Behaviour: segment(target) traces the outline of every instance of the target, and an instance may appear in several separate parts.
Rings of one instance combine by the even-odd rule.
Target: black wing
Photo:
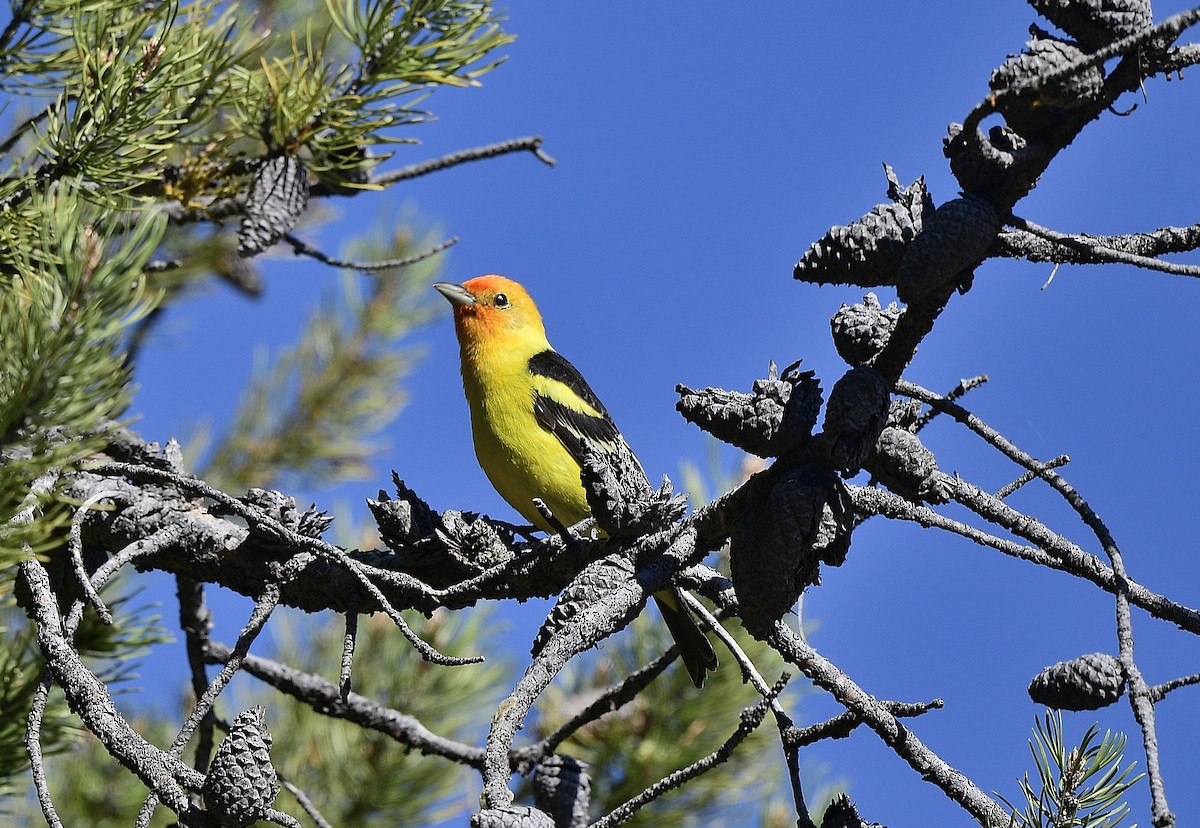
[[[578,370],[556,351],[545,350],[530,358],[528,367],[535,379],[534,414],[540,425],[556,436],[576,461],[582,466],[586,459],[588,446],[609,458],[609,462],[621,471],[636,469],[644,479],[644,472],[605,408]],[[585,406],[575,407],[557,399],[550,389],[555,382],[564,386]]]

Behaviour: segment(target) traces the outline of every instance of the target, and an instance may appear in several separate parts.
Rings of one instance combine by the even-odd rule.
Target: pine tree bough
[[[1034,226],[1012,212],[1055,157],[1124,93],[1153,76],[1200,62],[1200,49],[1171,45],[1200,15],[1195,9],[1154,26],[1145,0],[1033,0],[1033,6],[1075,41],[1042,36],[992,74],[990,95],[949,131],[943,149],[963,194],[936,207],[921,178],[903,189],[889,167],[887,199],[847,226],[833,227],[803,254],[792,275],[808,282],[894,286],[905,306],[882,308],[873,294],[837,313],[830,323],[835,345],[851,368],[834,384],[821,419],[822,393],[815,375],[794,365],[754,383],[751,393],[679,388],[683,416],[733,446],[776,461],[732,491],[688,516],[667,483],[656,493],[612,457],[592,458],[582,476],[597,525],[608,537],[523,539],[521,530],[464,511],[434,511],[396,478],[397,494],[369,502],[387,549],[350,552],[322,539],[330,519],[314,508],[301,512],[291,496],[259,489],[237,498],[184,474],[178,446],[159,453],[127,433],[114,438],[108,463],[76,472],[77,457],[39,478],[11,526],[17,530],[34,522],[43,496],[62,482],[76,503],[112,502],[111,512],[80,508],[56,564],[74,580],[55,581],[35,559],[20,564],[21,600],[34,619],[49,678],[63,687],[70,707],[111,753],[188,824],[204,820],[189,798],[198,790],[222,824],[241,825],[259,817],[286,820],[270,810],[279,789],[260,712],[240,716],[206,779],[177,760],[194,729],[234,673],[243,670],[326,713],[388,733],[405,744],[483,772],[484,806],[473,826],[577,824],[587,819],[588,776],[555,750],[566,736],[634,698],[665,668],[665,658],[625,679],[555,733],[528,749],[513,744],[538,698],[575,656],[627,626],[653,592],[685,582],[725,610],[837,700],[846,712],[832,724],[803,733],[780,726],[785,749],[865,724],[904,761],[983,824],[1005,825],[1007,811],[919,740],[894,703],[879,702],[781,622],[805,589],[820,582],[820,566],[843,563],[855,524],[873,515],[933,527],[1095,585],[1116,599],[1118,656],[1091,654],[1047,668],[1029,687],[1036,699],[1087,710],[1127,697],[1143,734],[1155,826],[1173,825],[1158,759],[1154,705],[1172,689],[1200,682],[1190,675],[1150,688],[1134,659],[1131,605],[1200,635],[1200,612],[1151,592],[1129,576],[1115,540],[1099,517],[1050,463],[1036,460],[948,398],[922,391],[901,376],[955,293],[970,291],[975,268],[989,256],[1016,254],[1059,261],[1125,261],[1149,268],[1148,256],[1198,248],[1196,227],[1110,237],[1068,236]],[[434,737],[422,724],[350,692],[348,644],[341,686],[246,653],[276,602],[348,614],[385,611],[424,658],[449,666],[466,661],[439,656],[408,628],[399,611],[467,607],[479,601],[562,595],[537,635],[525,674],[497,710],[483,748]],[[95,590],[126,562],[195,582],[221,584],[260,600],[235,648],[210,642],[195,591],[179,590],[190,647],[224,668],[211,684],[193,667],[200,701],[168,752],[147,743],[120,717],[103,682],[84,666],[71,639],[85,603],[77,599],[64,620],[56,601]],[[223,175],[255,175],[248,187],[186,189],[201,160],[162,176],[162,188],[179,201],[162,210],[177,224],[243,215],[238,250],[251,256],[282,238],[316,256],[288,234],[314,194],[349,194],[364,182],[382,186],[456,164],[520,149],[547,161],[537,138],[486,147],[371,177],[368,132],[333,140],[329,109],[292,130],[269,118],[261,120],[262,161],[217,164]],[[1040,482],[1064,499],[1095,537],[1094,553],[1005,501],[960,477],[945,474],[916,433],[934,414],[946,414],[1017,465],[1025,482]],[[722,762],[778,702],[772,688],[717,751],[660,781],[601,820],[616,825],[664,792]],[[363,95],[411,29],[393,25],[370,45],[344,91]],[[71,191],[61,162],[42,164],[2,202],[12,210],[56,186],[64,204]],[[139,90],[187,68],[143,49]],[[534,771],[539,808],[512,805],[513,771]],[[698,564],[729,540],[732,582]],[[826,818],[829,826],[862,824],[852,803],[843,800]],[[933,508],[950,498],[987,529],[950,518]],[[841,478],[865,469],[886,488],[848,486]],[[39,764],[37,709],[30,719],[30,761]],[[93,571],[84,549],[112,556]],[[331,168],[310,188],[309,163]],[[148,258],[129,255],[127,268],[140,275]],[[88,180],[85,191],[103,198],[102,187]]]

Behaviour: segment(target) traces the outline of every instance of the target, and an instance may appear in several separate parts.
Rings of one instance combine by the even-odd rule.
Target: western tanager
[[[527,291],[518,283],[498,275],[484,275],[458,284],[438,283],[433,286],[453,305],[455,328],[460,347],[463,383],[470,410],[474,445],[478,461],[498,493],[527,520],[542,530],[554,531],[531,501],[539,497],[562,524],[570,526],[591,514],[580,478],[584,444],[593,444],[604,452],[627,456],[626,473],[645,474],[608,413],[576,368],[549,345],[540,313]],[[716,668],[718,661],[711,645],[680,600],[678,590],[668,590],[654,595],[693,682],[700,688],[708,671]]]

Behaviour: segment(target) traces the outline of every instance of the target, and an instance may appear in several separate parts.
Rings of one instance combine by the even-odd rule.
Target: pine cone
[[[1055,110],[1072,109],[1088,105],[1100,98],[1103,89],[1104,73],[1100,66],[1093,66],[1000,99],[998,106],[1008,124],[1026,138],[1034,138],[1057,125],[1058,117]],[[1041,77],[1084,58],[1086,54],[1073,43],[1047,37],[1030,41],[1021,53],[1011,56],[993,72],[988,85],[999,93],[1032,82]]]
[[[878,437],[886,422],[890,406],[888,387],[879,372],[873,368],[860,366],[849,371],[838,380],[831,392],[820,437],[825,454],[832,467],[847,472],[855,472],[861,468],[874,449]]]
[[[259,167],[247,197],[244,217],[240,227],[238,253],[244,257],[255,255],[273,244],[293,227],[306,207],[309,194],[308,171],[296,157],[287,155],[276,155],[266,161]]]
[[[1124,680],[1119,662],[1113,656],[1103,653],[1091,653],[1045,668],[1033,679],[1028,688],[1028,693],[1033,701],[1054,709],[1078,711],[1098,709],[1109,705],[1120,699],[1124,691]]]
[[[945,503],[949,498],[949,493],[942,484],[936,460],[932,452],[925,447],[917,435],[907,430],[893,427],[886,427],[880,435],[875,447],[875,453],[867,467],[874,477],[894,492],[911,501]]]
[[[879,823],[868,823],[860,817],[855,806],[847,794],[843,793],[834,797],[823,816],[820,828],[887,828]]]
[[[819,564],[822,556],[816,547],[821,539],[831,546],[833,538],[822,538],[823,523],[831,504],[840,504],[839,482],[834,474],[818,465],[790,469],[777,481],[766,499],[755,502],[733,522],[730,535],[730,568],[744,626],[755,636],[765,635],[793,606],[804,588],[819,581]]]
[[[581,478],[587,502],[598,527],[612,538],[629,538],[657,531],[679,519],[686,510],[686,499],[682,496],[674,496],[670,481],[666,479],[658,491],[652,489],[635,457],[622,441],[618,452],[599,452],[590,444],[583,444],[586,459],[581,470]]]
[[[514,554],[494,527],[475,513],[447,510],[441,514],[441,528],[435,530],[435,535],[452,558],[461,566],[476,573],[511,560]]]
[[[1088,52],[1096,51],[1112,42],[1142,31],[1154,24],[1149,0],[1029,0],[1030,4],[1049,21],[1076,40]]]
[[[571,757],[556,754],[545,758],[539,763],[534,774],[533,785],[534,800],[537,807],[553,817],[556,828],[582,828],[589,824],[590,778],[584,764]]]
[[[973,196],[965,196],[947,202],[939,207],[922,232],[907,248],[900,266],[897,293],[902,302],[908,303],[932,293],[936,295],[956,283],[960,291],[968,289],[973,267],[983,260],[1000,229],[1001,223],[994,207],[984,199]]]
[[[806,251],[794,268],[794,278],[808,282],[850,284],[866,287],[895,284],[896,270],[907,244],[921,232],[924,220],[932,213],[933,207],[922,178],[903,190],[893,186],[889,193],[894,201],[876,206],[864,216],[847,226],[835,226]]]
[[[800,371],[797,362],[784,369],[782,377],[777,377],[773,363],[768,378],[754,381],[751,394],[708,388],[698,391],[679,384],[675,389],[681,396],[675,407],[685,418],[721,440],[760,457],[779,456],[800,446],[808,439],[817,420],[822,399],[820,386],[812,371]]]
[[[379,491],[378,500],[368,500],[368,505],[374,516],[383,542],[389,549],[398,550],[432,536],[440,523],[437,513],[412,490],[410,490],[394,471],[392,477],[398,496],[393,500],[383,490]]]
[[[240,714],[232,723],[228,733],[215,754],[202,788],[203,803],[220,825],[226,828],[243,828],[264,817],[271,807],[281,789],[269,753],[272,742],[270,735],[263,726],[264,707],[254,707]]]
[[[902,312],[896,304],[891,302],[886,309],[882,308],[875,293],[866,293],[862,304],[843,305],[830,321],[835,346],[839,354],[851,366],[867,364],[884,348]]]
[[[302,514],[298,510],[295,498],[277,491],[258,488],[252,488],[240,499],[243,503],[259,508],[288,528],[308,537],[319,538],[334,520],[331,516],[312,505]]]

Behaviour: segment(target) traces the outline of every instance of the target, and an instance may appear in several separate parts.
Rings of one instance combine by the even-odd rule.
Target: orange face
[[[475,342],[485,340],[498,343],[518,332],[527,337],[531,331],[544,335],[544,329],[536,306],[526,290],[516,282],[498,275],[485,275],[470,279],[460,285],[441,283],[434,286],[452,303],[456,330],[460,342]]]

